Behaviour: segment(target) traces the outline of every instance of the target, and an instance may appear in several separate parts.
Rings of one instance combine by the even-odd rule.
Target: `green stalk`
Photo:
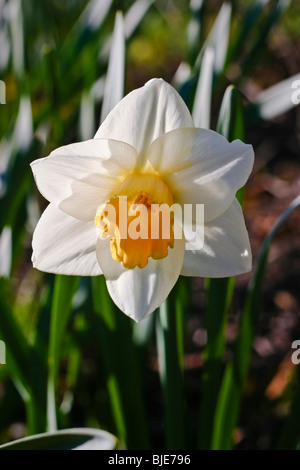
[[[199,444],[200,449],[211,449],[212,439],[214,431],[214,420],[216,407],[218,399],[223,370],[223,359],[226,341],[225,334],[228,314],[234,290],[235,277],[220,279],[207,279],[205,284],[206,298],[206,318],[207,342],[204,353],[203,380],[203,384],[202,399],[200,409]],[[217,126],[217,131],[231,141],[237,138],[243,139],[244,135],[244,127],[243,112],[239,93],[233,86],[229,86],[224,95],[219,115]],[[238,196],[240,202],[243,199],[241,189]]]
[[[225,347],[225,332],[227,321],[228,313],[234,289],[235,278],[226,278],[224,279],[207,279],[206,283],[207,301],[206,314],[207,344],[204,353],[204,357],[205,361],[203,369],[203,391],[200,412],[199,445],[201,449],[210,449],[214,423],[214,415],[218,398],[223,369],[223,359]]]
[[[168,299],[162,304],[157,315],[156,332],[160,379],[163,393],[165,417],[166,449],[185,449],[184,414],[183,378],[178,349],[178,340],[174,297],[171,293]]]
[[[94,310],[98,316],[100,323],[100,337],[102,353],[102,357],[107,373],[107,385],[111,402],[111,406],[118,434],[118,436],[128,449],[148,449],[150,446],[144,404],[140,379],[139,361],[137,355],[137,350],[132,340],[132,321],[115,307],[107,292],[104,276],[99,276],[92,279],[93,298]]]
[[[50,329],[48,356],[48,372],[47,395],[47,411],[48,431],[54,432],[57,428],[56,405],[55,394],[55,385],[59,366],[61,345],[71,311],[73,297],[77,289],[80,277],[74,276],[67,276],[57,275],[55,278],[51,310]]]

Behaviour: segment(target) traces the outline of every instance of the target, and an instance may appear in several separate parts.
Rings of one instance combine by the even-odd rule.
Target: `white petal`
[[[96,252],[96,246],[97,236],[95,226],[93,222],[82,222],[66,214],[58,209],[51,203],[44,212],[41,217],[34,232],[32,245],[33,249],[32,261],[34,267],[42,271],[58,274],[92,276],[102,274],[101,270],[97,261]]]
[[[97,246],[97,255],[98,261],[105,276],[109,293],[116,305],[127,315],[137,322],[139,322],[161,305],[167,297],[177,280],[181,269],[183,260],[185,243],[184,238],[175,241],[173,250],[169,248],[168,256],[164,259],[158,260],[149,259],[147,266],[142,269],[138,268],[130,269],[123,268],[122,264],[112,259],[109,240],[98,239]]]
[[[98,138],[114,139],[126,142],[135,148],[141,155],[147,149],[151,142],[161,135],[174,129],[182,127],[193,127],[194,123],[187,107],[182,99],[173,87],[161,79],[153,79],[144,86],[130,93],[117,104],[107,117],[98,130],[95,137]]]
[[[153,166],[160,174],[164,175],[177,201],[182,204],[204,204],[204,215],[206,221],[212,220],[220,215],[230,206],[234,199],[237,190],[244,185],[249,176],[252,169],[254,157],[252,146],[245,144],[238,140],[229,143],[223,136],[211,130],[192,128],[177,129],[162,136],[153,142],[146,156]]]
[[[250,243],[241,208],[236,199],[228,210],[216,219],[210,222],[204,226],[204,246],[200,248],[195,245],[193,250],[186,250],[181,274],[187,276],[216,277],[224,277],[236,275],[250,271],[252,266],[252,260]],[[192,236],[185,231],[188,239]]]
[[[36,160],[31,165],[37,186],[42,195],[49,201],[68,214],[80,220],[93,221],[98,206],[106,201],[118,183],[120,178],[135,167],[137,156],[135,149],[124,143],[110,140],[93,139],[84,142],[73,144],[58,148],[48,157]]]

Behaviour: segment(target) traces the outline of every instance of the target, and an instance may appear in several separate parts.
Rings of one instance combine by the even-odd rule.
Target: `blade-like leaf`
[[[267,12],[267,16],[266,17],[260,26],[259,33],[254,35],[254,42],[250,48],[250,50],[242,64],[243,74],[244,76],[251,70],[253,66],[257,61],[259,56],[265,49],[265,45],[270,32],[281,16],[284,12],[289,6],[292,0],[277,0],[270,3],[270,8]]]
[[[243,140],[245,132],[244,127],[244,122],[243,109],[241,100],[241,96],[238,90],[232,85],[229,85],[225,91],[221,106],[216,129],[218,133],[222,134],[230,141],[237,139]]]
[[[215,413],[222,376],[223,366],[223,360],[226,340],[225,335],[228,313],[234,291],[235,277],[230,278],[216,279],[207,279],[205,284],[206,298],[206,316],[207,342],[204,352],[203,385],[202,400],[200,412],[199,444],[201,449],[211,449]],[[217,131],[231,141],[238,138],[243,139],[244,135],[243,114],[241,99],[239,93],[233,86],[229,86],[226,90],[223,98],[217,124]]]
[[[95,131],[95,116],[94,112],[95,104],[95,94],[91,92],[85,92],[82,94],[80,107],[79,126],[79,130],[80,140],[84,141],[93,138]]]
[[[192,115],[196,127],[208,129],[210,128],[210,121],[211,101],[213,78],[213,74],[215,58],[213,48],[208,47],[205,51],[201,66],[195,97]]]
[[[0,450],[112,450],[116,448],[117,442],[117,438],[108,432],[100,430],[87,428],[75,428],[73,429],[63,430],[51,433],[44,433],[16,440],[10,443],[0,446]]]
[[[8,281],[2,278],[0,281],[0,310],[1,314],[0,329],[0,339],[5,342],[6,348],[6,367],[8,367],[12,374],[15,380],[19,381],[23,388],[29,391],[31,387],[30,368],[33,353],[31,348],[28,344],[14,316],[12,307],[7,297],[7,283]]]
[[[259,305],[263,282],[269,250],[274,237],[281,226],[295,209],[300,206],[300,196],[298,196],[283,213],[274,226],[266,238],[260,252],[254,276],[249,286],[245,304],[241,318],[241,322],[238,339],[235,346],[233,360],[227,365],[221,387],[216,411],[213,441],[213,449],[231,449],[233,444],[232,437],[234,429],[237,423],[241,400],[241,396],[249,365],[252,347],[259,310]]]
[[[48,365],[49,369],[48,376],[48,428],[51,432],[56,429],[56,417],[55,394],[55,383],[59,365],[60,351],[62,341],[65,330],[71,311],[73,297],[77,289],[79,281],[79,277],[75,276],[66,276],[58,275],[55,279],[55,283],[52,304],[50,326],[49,348],[48,357]]]
[[[178,350],[178,339],[176,319],[174,292],[172,292],[166,301],[161,305],[157,316],[156,329],[156,335],[159,370],[160,380],[162,388],[164,405],[165,419],[166,449],[185,449],[184,416],[183,377]]]
[[[267,6],[270,2],[270,0],[256,0],[249,8],[246,13],[243,17],[243,19],[238,26],[238,30],[235,34],[232,41],[232,45],[229,46],[227,60],[229,62],[234,61],[248,42],[248,38],[255,27],[258,24],[259,18]]]
[[[135,2],[126,13],[124,18],[125,30],[125,35],[127,39],[130,38],[144,17],[146,13],[150,7],[154,2],[154,0],[136,0]]]
[[[107,384],[113,413],[119,437],[128,449],[147,449],[149,445],[148,438],[148,432],[144,407],[143,397],[141,389],[139,363],[137,354],[139,350],[133,345],[132,337],[131,320],[118,310],[110,298],[106,286],[104,276],[96,276],[92,280],[94,311],[98,318],[100,325],[100,344],[102,351],[102,356],[107,374]]]
[[[191,17],[187,28],[188,50],[190,63],[194,63],[197,53],[198,53],[201,36],[202,16],[203,10],[204,0],[191,0],[189,5]]]
[[[195,67],[198,69],[200,66],[201,62],[207,48],[212,48],[214,52],[215,58],[214,67],[214,71],[217,75],[222,71],[226,59],[228,42],[230,30],[231,15],[232,7],[230,2],[224,2],[220,10],[212,28],[202,48],[196,61]]]
[[[115,20],[115,24],[111,46],[108,68],[105,85],[103,102],[101,114],[101,121],[102,123],[111,110],[122,98],[124,94],[124,85],[125,63],[125,38],[123,17],[121,13],[117,12]]]
[[[11,227],[5,226],[0,236],[0,278],[1,276],[5,277],[9,277],[11,267],[12,251],[12,238]]]
[[[254,121],[255,119],[270,120],[288,111],[295,106],[299,104],[300,100],[300,94],[299,90],[300,80],[300,73],[299,73],[259,93],[250,107],[248,111],[250,121]]]

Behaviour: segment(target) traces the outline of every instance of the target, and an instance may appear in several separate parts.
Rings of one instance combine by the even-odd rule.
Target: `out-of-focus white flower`
[[[94,139],[58,148],[47,157],[34,161],[31,165],[38,189],[50,203],[41,217],[33,236],[33,266],[40,270],[60,274],[91,276],[104,274],[111,297],[121,310],[136,321],[142,320],[165,300],[180,274],[188,276],[221,277],[239,274],[251,270],[251,249],[241,209],[235,197],[236,191],[245,184],[253,165],[253,148],[237,140],[231,143],[214,131],[196,128],[185,104],[174,88],[161,79],[153,79],[144,86],[130,93],[112,110],[98,130]],[[151,227],[147,225],[146,236],[135,239],[126,229],[126,237],[120,236],[121,228],[118,219],[114,222],[107,213],[112,206],[118,214],[120,201],[125,202],[129,221],[141,230],[148,221],[154,204],[164,204],[168,207],[176,204],[183,208],[187,204],[204,204],[204,224],[200,228],[204,235],[192,241],[193,223],[181,225],[183,236],[173,237],[178,221],[170,215],[171,230],[168,237],[164,237],[160,230],[157,238],[151,237]],[[138,210],[143,207],[145,211],[137,225]]]

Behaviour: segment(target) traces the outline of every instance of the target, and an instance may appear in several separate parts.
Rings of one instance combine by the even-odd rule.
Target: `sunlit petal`
[[[150,259],[146,267],[142,269],[138,268],[130,269],[123,268],[122,264],[112,259],[108,240],[99,239],[97,243],[97,259],[106,278],[108,290],[115,304],[125,313],[136,321],[140,321],[160,306],[167,297],[177,280],[182,266],[185,242],[183,238],[175,241],[173,249],[169,249],[169,253],[167,257],[159,260]]]
[[[102,274],[101,270],[97,261],[95,248],[97,236],[95,226],[93,222],[82,222],[66,214],[58,209],[51,203],[44,212],[41,217],[34,232],[32,245],[33,249],[32,261],[35,268],[45,272],[60,274],[73,275],[92,276]]]
[[[236,275],[250,271],[252,259],[250,243],[241,208],[236,199],[228,210],[214,220],[204,225],[204,245],[202,246],[196,243],[190,243],[190,250],[186,250],[181,274],[187,276],[216,277],[224,277]],[[192,235],[190,230],[185,230],[187,239],[191,239]]]
[[[165,177],[173,192],[174,198],[182,204],[204,204],[204,211],[205,220],[212,220],[224,212],[231,204],[238,189],[244,185],[249,176],[252,169],[254,156],[252,147],[238,140],[229,143],[224,137],[211,130],[191,128],[177,129],[160,137],[150,146],[147,156],[156,171]]]
[[[132,147],[125,143],[100,139],[93,139],[86,141],[61,147],[51,153],[49,157],[35,160],[31,165],[37,186],[44,197],[66,213],[80,220],[89,221],[93,220],[98,206],[107,200],[116,185],[121,181],[125,174],[135,166],[137,159],[137,153]]]
[[[188,109],[182,99],[172,86],[160,79],[153,79],[144,86],[130,93],[114,108],[100,127],[96,134],[95,138],[106,138],[118,140],[126,142],[135,148],[142,155],[153,140],[165,133],[181,127],[193,127],[194,124]]]

